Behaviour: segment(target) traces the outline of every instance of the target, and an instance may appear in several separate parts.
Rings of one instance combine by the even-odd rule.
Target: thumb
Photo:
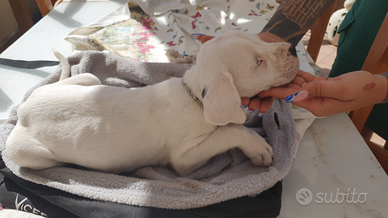
[[[285,97],[297,92],[301,90],[301,87],[299,86],[290,86],[292,85],[285,87],[275,87],[271,88],[268,90],[261,91],[258,95],[261,98],[271,97],[280,99],[284,99]]]
[[[268,97],[272,97],[281,99],[285,99],[288,102],[301,101],[308,97],[332,97],[337,98],[339,95],[338,90],[340,89],[341,85],[337,78],[328,79],[321,77],[315,77],[313,81],[307,83],[301,87],[297,85],[290,85],[286,87],[278,87],[272,88],[268,90],[263,91],[258,94],[261,98]]]
[[[339,91],[343,85],[340,81],[340,79],[334,78],[327,79],[323,77],[315,77],[313,81],[307,83],[301,87],[296,85],[292,85],[285,87],[278,87],[272,88],[268,90],[263,91],[258,94],[261,98],[268,97],[272,97],[281,99],[285,99],[291,102],[305,99],[307,97],[306,92],[309,97],[332,97],[337,98],[339,95]],[[296,99],[293,98],[303,91],[304,91],[304,95],[300,96]]]
[[[319,78],[313,80],[313,81],[306,84],[302,87],[301,87],[299,91],[303,90],[308,92],[309,93],[309,97],[323,97],[338,98],[338,96],[341,96],[340,90],[342,90],[343,83],[342,85],[340,79],[336,78],[331,78],[327,79],[322,77]]]
[[[344,85],[342,80],[338,78],[332,78],[328,79],[324,78],[320,77],[322,78],[318,78],[313,81],[308,83],[299,89],[298,92],[292,94],[284,98],[288,102],[296,102],[301,101],[307,98],[308,97],[318,97],[331,98],[341,100],[346,100],[347,97],[346,97]]]

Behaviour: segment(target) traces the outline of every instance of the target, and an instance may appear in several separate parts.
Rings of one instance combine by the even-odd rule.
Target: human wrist
[[[377,94],[379,95],[377,104],[378,103],[388,103],[388,73],[384,73],[384,74],[373,75],[375,76],[375,80],[379,82],[379,90]]]

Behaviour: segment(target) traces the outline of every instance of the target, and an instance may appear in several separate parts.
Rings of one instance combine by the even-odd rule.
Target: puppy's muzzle
[[[295,46],[293,45],[291,45],[290,49],[289,47],[289,52],[292,56],[297,57],[296,50]]]

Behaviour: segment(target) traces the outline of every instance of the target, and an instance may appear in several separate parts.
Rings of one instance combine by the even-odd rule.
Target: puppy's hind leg
[[[15,127],[7,140],[6,145],[6,153],[18,166],[30,168],[36,170],[46,169],[47,168],[64,165],[64,164],[55,160],[55,156],[46,148],[42,146],[40,142],[33,138],[29,136],[28,132],[24,130],[23,131],[24,127]]]

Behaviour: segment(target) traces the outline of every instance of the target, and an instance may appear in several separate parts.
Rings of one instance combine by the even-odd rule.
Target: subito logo
[[[311,191],[310,190],[306,188],[303,188],[299,190],[296,194],[296,198],[297,202],[301,205],[307,205],[311,203],[313,199],[313,195]]]

